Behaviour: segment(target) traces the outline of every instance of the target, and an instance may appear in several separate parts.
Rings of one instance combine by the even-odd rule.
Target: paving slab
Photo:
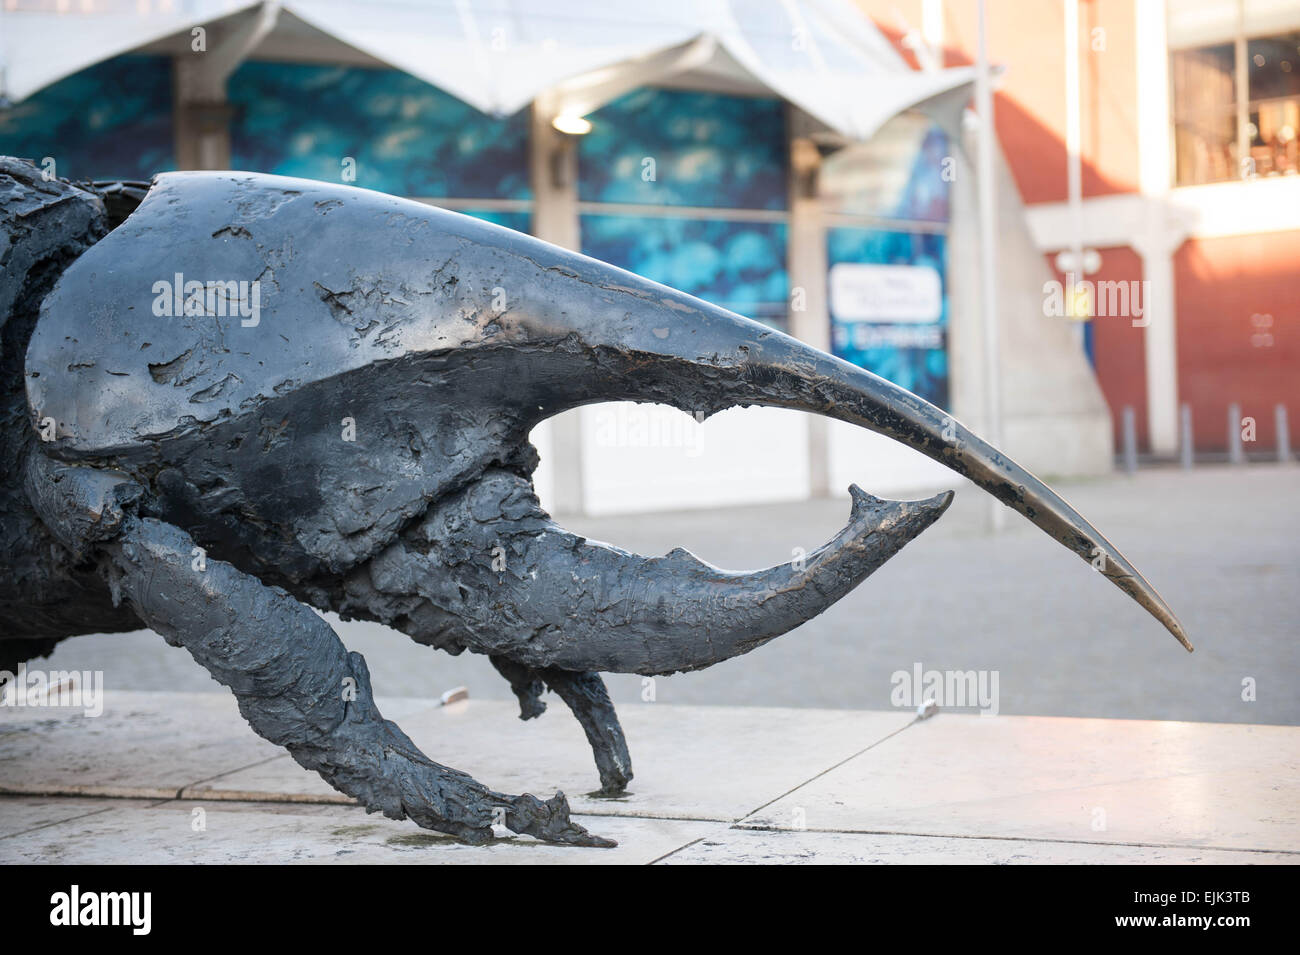
[[[157,804],[159,800],[109,799],[84,797],[48,796],[0,796],[0,840],[16,837],[35,829],[74,820],[84,816],[119,808],[142,808]]]
[[[578,817],[582,824],[620,842],[613,850],[550,846],[528,837],[509,834],[490,846],[470,847],[407,823],[367,814],[360,807],[317,804],[267,804],[180,800],[146,806],[106,799],[100,811],[0,840],[0,864],[59,863],[86,865],[128,862],[135,864],[309,863],[382,864],[646,864],[696,840],[725,829],[725,824],[683,820]],[[0,818],[16,817],[40,808],[25,805],[32,797],[0,797]]]
[[[97,795],[110,797],[169,798],[202,780],[282,756],[285,750],[257,737],[239,714],[234,696],[228,694],[105,692],[102,714],[88,717],[81,709],[0,705],[0,762],[6,769],[0,780],[0,793]],[[398,718],[411,710],[428,706],[426,701],[393,700],[386,712]]]
[[[886,741],[745,819],[740,825],[768,828],[976,836],[1300,852],[1300,731],[1295,727],[1035,717],[989,717],[942,714]]]
[[[1066,865],[1126,864],[1143,865],[1207,865],[1298,864],[1298,854],[1175,847],[1161,847],[1007,839],[918,836],[894,834],[763,830],[731,828],[702,838],[660,860],[658,864],[767,864],[930,865],[934,864],[993,865],[1043,864]]]
[[[555,706],[538,721],[521,722],[512,703],[472,700],[443,708],[413,699],[380,700],[381,711],[398,721],[429,754],[506,792],[567,793],[582,824],[622,843],[611,852],[542,846],[522,836],[485,849],[465,847],[412,825],[366,814],[249,730],[230,699],[203,693],[123,693],[110,696],[103,715],[0,708],[0,765],[7,767],[0,794],[0,862],[469,862],[473,863],[824,862],[1116,863],[1300,862],[1300,727],[941,714],[917,723],[910,713],[652,705],[622,708],[636,769],[631,796],[606,801],[584,795],[597,781],[585,737],[566,709]]]
[[[0,706],[0,759],[7,769],[0,781],[0,792],[174,798],[184,786],[212,775],[237,769],[278,755],[282,751],[250,732],[231,732],[239,717],[234,698],[224,694],[150,694],[105,692],[104,713],[91,718],[78,710]]]
[[[557,701],[538,719],[522,722],[513,703],[472,700],[446,707],[430,707],[403,717],[399,724],[431,758],[468,773],[498,791],[544,795],[563,790],[576,812],[605,815],[734,821],[805,782],[826,769],[909,725],[911,713],[727,707],[686,707],[651,704],[623,706],[619,712],[629,743],[635,774],[628,795],[617,800],[587,795],[600,785],[582,728]],[[350,801],[286,756],[212,778],[185,791],[185,797],[214,799]],[[386,716],[389,704],[379,701]]]

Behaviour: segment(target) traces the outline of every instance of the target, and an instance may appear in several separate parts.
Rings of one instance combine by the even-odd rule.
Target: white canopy
[[[222,35],[240,34],[253,45],[242,53],[264,58],[387,64],[429,82],[491,115],[510,115],[542,96],[556,114],[582,115],[640,85],[663,83],[697,88],[775,93],[846,138],[864,141],[896,113],[918,107],[953,131],[975,75],[969,68],[921,72],[912,70],[851,0],[499,0],[291,0],[264,3],[241,0],[93,0],[85,5],[8,0],[0,10],[0,94],[16,102],[69,74],[129,51],[180,54],[190,50],[192,28],[203,24],[218,43]]]

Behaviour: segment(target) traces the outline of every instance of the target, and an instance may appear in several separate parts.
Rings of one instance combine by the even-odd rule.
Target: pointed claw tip
[[[955,491],[948,490],[933,497],[924,503],[938,509],[941,514],[948,509],[955,498]]]
[[[856,484],[851,484],[848,489],[852,504],[851,511],[851,521],[862,520],[870,511],[877,511],[891,506],[915,513],[919,511],[929,513],[931,521],[935,520],[945,512],[955,498],[955,492],[951,490],[945,491],[930,498],[918,501],[893,501],[875,497]]]
[[[935,495],[931,498],[915,501],[901,502],[918,514],[924,514],[927,521],[932,523],[944,514],[955,498],[955,494],[952,489]]]
[[[1181,623],[1161,600],[1158,609],[1149,609],[1174,637],[1188,652],[1194,652],[1194,647],[1190,642]]]
[[[848,489],[851,500],[850,522],[856,522],[862,519],[868,514],[886,505],[888,502],[871,495],[856,484],[851,484]]]
[[[1194,652],[1194,647],[1190,642],[1181,623],[1164,600],[1135,570],[1130,575],[1121,579],[1112,578],[1124,591],[1144,608],[1152,616],[1163,625],[1168,632],[1189,652]]]

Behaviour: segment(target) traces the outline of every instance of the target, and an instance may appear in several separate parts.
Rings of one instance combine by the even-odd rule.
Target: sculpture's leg
[[[520,719],[525,721],[536,718],[544,713],[547,707],[541,697],[547,688],[538,671],[500,655],[491,655],[489,659],[496,669],[508,682],[520,705]]]
[[[613,705],[600,674],[592,672],[580,673],[554,668],[535,670],[499,655],[489,657],[495,667],[509,682],[520,702],[521,718],[526,720],[542,714],[546,704],[539,699],[545,686],[558,694],[581,724],[591,746],[601,781],[600,795],[614,796],[623,794],[633,774],[626,740]]]
[[[322,618],[284,593],[219,561],[208,560],[202,572],[191,568],[193,541],[180,530],[157,521],[128,519],[120,536],[105,547],[121,577],[118,586],[146,623],[174,645],[184,646],[215,678],[235,691],[241,713],[260,736],[286,748],[300,765],[316,771],[335,788],[359,799],[367,808],[475,843],[490,841],[494,822],[547,841],[594,846],[611,845],[571,821],[563,793],[544,802],[530,795],[510,796],[489,790],[468,775],[429,760],[394,723],[384,720],[374,702],[364,658],[346,648]]]
[[[592,748],[601,783],[600,795],[615,796],[623,794],[633,775],[631,761],[623,731],[601,676],[593,672],[579,673],[552,667],[539,671],[547,686],[559,695],[580,723]]]
[[[394,723],[384,719],[375,705],[364,659],[348,651],[325,620],[278,588],[269,587],[225,562],[204,558],[191,537],[175,526],[122,512],[112,478],[84,468],[59,468],[57,475],[34,473],[39,509],[57,535],[70,536],[88,511],[97,514],[94,553],[104,562],[115,596],[124,597],[144,622],[173,645],[182,646],[220,682],[234,690],[242,714],[259,735],[286,748],[300,765],[318,772],[329,783],[373,810],[475,843],[490,841],[494,823],[547,841],[588,846],[614,845],[571,822],[563,793],[543,802],[531,795],[512,796],[491,791],[466,774],[430,761]]]

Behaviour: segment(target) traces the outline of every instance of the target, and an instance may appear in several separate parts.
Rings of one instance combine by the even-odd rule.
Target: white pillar
[[[230,111],[226,97],[226,82],[234,71],[275,27],[280,9],[279,0],[268,0],[252,11],[227,23],[211,23],[198,28],[202,33],[190,37],[191,50],[173,59],[173,90],[174,138],[178,168],[185,170],[229,169],[230,165]]]
[[[532,105],[530,135],[530,177],[533,194],[532,235],[573,251],[580,251],[580,232],[577,189],[578,171],[576,138],[559,132],[551,125],[555,112],[549,96],[542,95]],[[547,505],[558,513],[583,513],[586,508],[583,453],[583,410],[575,409],[550,419],[550,463],[551,498]]]
[[[1179,428],[1175,283],[1172,256],[1186,236],[1180,227],[1171,225],[1165,210],[1172,172],[1171,131],[1165,1],[1148,0],[1135,4],[1137,65],[1139,162],[1140,192],[1148,199],[1145,228],[1132,245],[1142,257],[1149,301],[1145,302],[1145,352],[1148,425],[1152,453],[1175,455],[1179,445]]]
[[[827,283],[828,265],[826,229],[818,187],[821,159],[819,151],[809,135],[812,125],[810,117],[790,105],[787,110],[790,157],[789,212],[787,267],[790,290],[788,317],[790,335],[824,351],[829,351],[831,346]],[[809,492],[812,497],[829,496],[829,422],[823,416],[812,416],[808,423]]]
[[[1133,246],[1142,258],[1144,285],[1144,341],[1149,443],[1151,452],[1158,455],[1175,455],[1179,449],[1176,302],[1173,254],[1184,239],[1184,232],[1167,226],[1158,203],[1151,203],[1147,229],[1133,239]]]
[[[530,152],[530,179],[534,197],[532,232],[536,237],[573,251],[580,251],[580,234],[578,212],[578,188],[577,137],[560,132],[551,124],[555,114],[549,102],[550,97],[542,95],[533,103],[531,114]]]

